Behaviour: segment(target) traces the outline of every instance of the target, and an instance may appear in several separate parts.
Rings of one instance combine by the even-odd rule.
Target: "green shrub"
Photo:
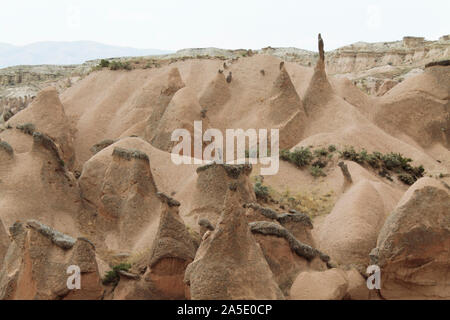
[[[312,162],[313,156],[309,148],[300,147],[302,148],[297,148],[292,152],[290,153],[289,158],[292,163],[299,167],[303,167],[308,165]]]
[[[371,153],[368,157],[367,162],[372,168],[376,169],[380,167],[379,162],[379,160],[372,154]]]
[[[401,168],[406,169],[409,165],[408,163],[412,161],[411,159],[405,158],[399,153],[388,153],[390,154],[383,155],[382,158],[384,165],[388,170],[392,170],[394,169]]]
[[[280,152],[280,159],[286,161],[290,161],[290,151],[285,149],[282,149]]]
[[[108,271],[102,281],[104,285],[112,284],[116,286],[120,279],[119,272],[120,271],[128,271],[131,267],[131,265],[127,263],[121,263],[121,264],[114,266],[113,267],[111,271]]]
[[[333,145],[329,145],[328,147],[328,151],[330,152],[334,152],[338,149]]]
[[[413,167],[411,170],[412,174],[417,178],[419,178],[423,177],[425,173],[425,171],[424,167],[421,165],[417,167]]]
[[[268,187],[263,185],[262,180],[262,179],[257,177],[256,180],[254,187],[254,191],[257,198],[264,201],[267,201],[269,197],[269,189]]]
[[[108,60],[102,59],[99,64],[100,67],[102,68],[106,68],[110,66],[110,62]]]
[[[353,146],[349,147],[345,147],[345,149],[341,152],[341,157],[345,158],[344,159],[353,161],[358,163],[361,164],[364,162],[361,158],[360,154],[356,152]]]
[[[321,167],[313,165],[312,167],[311,165],[310,171],[311,175],[317,178],[318,177],[325,177],[326,175],[323,171]]]
[[[321,168],[325,168],[327,165],[327,161],[324,161],[319,159],[315,161],[312,164],[312,166],[315,166]]]
[[[413,176],[409,174],[405,173],[403,174],[399,174],[398,176],[399,180],[408,185],[411,185],[415,183],[417,179]]]
[[[381,169],[379,175],[392,181],[389,171],[392,171],[398,174],[400,180],[407,184],[412,184],[419,178],[424,176],[425,170],[423,166],[413,167],[411,165],[412,159],[405,157],[401,154],[392,152],[384,155],[381,153],[376,151],[370,154],[363,148],[358,154],[353,147],[347,147],[340,153],[341,157],[361,164],[367,164],[376,169]]]
[[[324,148],[319,149],[315,150],[314,151],[314,155],[317,157],[326,156],[328,155],[328,151]]]
[[[368,150],[362,149],[359,154],[359,158],[362,163],[367,162],[368,162],[369,158],[370,158],[368,152],[366,151]]]
[[[128,62],[113,61],[109,64],[110,70],[132,70],[132,67],[130,63]]]

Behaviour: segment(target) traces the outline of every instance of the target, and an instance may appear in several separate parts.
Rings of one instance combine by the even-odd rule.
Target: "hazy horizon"
[[[38,42],[91,41],[108,45],[144,49],[151,48],[172,51],[188,48],[214,47],[229,49],[236,49],[240,48],[257,49],[269,46],[276,47],[295,47],[313,51],[317,51],[316,45],[317,33],[322,33],[327,51],[360,41],[367,42],[379,42],[401,40],[403,36],[422,36],[429,40],[437,40],[440,36],[450,33],[450,21],[447,17],[450,7],[450,1],[429,1],[425,3],[421,1],[364,1],[351,0],[343,2],[325,1],[314,3],[288,0],[280,1],[241,1],[231,0],[226,3],[214,1],[199,0],[195,2],[171,1],[148,1],[130,0],[126,2],[115,0],[88,1],[84,0],[74,1],[66,0],[60,1],[50,0],[38,1],[22,0],[6,4],[0,12],[0,43],[22,46]]]

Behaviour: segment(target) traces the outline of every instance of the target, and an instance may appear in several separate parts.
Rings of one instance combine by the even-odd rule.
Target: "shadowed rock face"
[[[114,290],[114,299],[126,299],[153,300],[166,299],[170,300],[177,299],[187,299],[184,282],[184,276],[187,265],[193,261],[198,245],[196,241],[189,232],[178,212],[179,202],[162,193],[157,193],[162,203],[162,211],[158,230],[152,248],[147,270],[141,279],[133,279],[122,277],[117,288]]]
[[[277,284],[260,248],[251,233],[246,219],[244,210],[239,202],[238,192],[230,190],[227,194],[222,215],[214,231],[202,242],[195,259],[188,267],[185,279],[190,291],[191,298],[195,300],[200,299],[282,299],[283,295]]]
[[[298,240],[306,244],[314,247],[315,245],[311,233],[313,226],[311,219],[308,215],[295,211],[292,213],[285,213],[279,214],[271,209],[263,207],[256,203],[251,203],[244,205],[248,210],[246,214],[249,221],[262,221],[277,222],[294,236]]]
[[[80,238],[76,240],[36,221],[30,221],[25,225],[21,223],[17,223],[10,229],[13,240],[4,259],[4,264],[0,274],[0,299],[31,299],[44,300],[67,299],[87,299],[92,300],[101,299],[103,292],[95,256],[95,247],[88,241]],[[67,281],[68,277],[67,270],[72,265],[79,266],[81,273],[81,290],[72,291],[67,288]]]
[[[3,263],[3,259],[7,251],[10,244],[10,242],[8,234],[6,231],[2,222],[0,218],[0,270],[1,270]]]
[[[377,247],[372,257],[374,263],[378,264],[381,269],[381,295],[387,299],[450,299],[450,217],[449,213],[450,199],[448,192],[431,186],[426,186],[417,190],[398,207],[394,211],[388,218],[379,234]]]
[[[147,281],[152,281],[158,291],[160,291],[159,297],[169,299],[186,299],[183,280],[186,266],[194,260],[195,254],[197,249],[197,245],[185,225],[178,212],[178,206],[173,206],[174,200],[166,196],[160,223],[153,247],[151,257],[149,263],[149,271],[147,275]]]
[[[329,257],[318,250],[297,240],[287,229],[277,223],[265,221],[256,221],[249,224],[252,232],[260,246],[267,261],[283,293],[288,297],[291,286],[297,275],[301,272],[312,270],[320,271],[327,269],[327,264]]]

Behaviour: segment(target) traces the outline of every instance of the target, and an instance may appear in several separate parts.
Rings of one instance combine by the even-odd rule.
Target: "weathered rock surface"
[[[30,221],[25,225],[19,222],[15,223],[10,229],[13,240],[5,257],[3,267],[0,272],[0,299],[30,300],[81,299],[93,300],[102,298],[103,292],[95,256],[95,248],[89,241],[82,238],[76,240],[36,221]],[[79,266],[81,274],[81,289],[68,290],[67,281],[69,276],[67,272],[69,266]]]
[[[441,189],[431,186],[425,186],[407,195],[408,199],[401,199],[401,203],[387,219],[378,236],[377,247],[372,256],[373,262],[381,268],[381,295],[387,299],[450,299],[450,217],[449,213],[450,203],[449,193]]]
[[[289,295],[289,291],[294,280],[300,272],[312,270],[321,271],[326,270],[329,257],[312,247],[299,241],[286,229],[277,223],[264,221],[258,221],[249,223],[252,233],[259,244],[280,288],[286,296]]]
[[[184,276],[187,265],[194,260],[197,248],[197,244],[185,225],[178,212],[178,206],[170,205],[174,203],[169,198],[164,205],[165,207],[162,213],[158,230],[153,246],[151,257],[148,265],[149,269],[146,277],[146,281],[150,281],[154,283],[156,289],[160,292],[159,297],[162,299],[186,299],[184,283]]]
[[[9,236],[0,218],[0,270],[1,270],[3,263],[3,259],[6,254],[7,251],[10,244]]]
[[[189,232],[178,212],[179,202],[162,193],[158,193],[163,208],[157,233],[151,251],[145,274],[141,277],[129,274],[121,274],[120,282],[114,290],[114,299],[161,300],[187,299],[184,282],[184,276],[187,265],[193,261],[194,259],[198,244]]]
[[[319,248],[329,254],[333,260],[339,264],[353,264],[360,272],[364,272],[370,261],[368,256],[370,252],[375,245],[378,234],[385,220],[388,209],[384,205],[382,196],[371,182],[365,180],[353,185],[338,201],[330,214],[326,216],[321,228],[319,236]]]
[[[348,286],[347,293],[344,299],[357,300],[369,300],[370,296],[370,292],[367,286],[366,279],[354,268],[350,268],[352,269],[346,271],[346,275],[348,282]]]
[[[282,299],[283,295],[277,284],[260,248],[251,233],[245,216],[245,212],[240,203],[238,192],[230,190],[227,194],[222,215],[215,229],[201,245],[196,255],[194,262],[189,265],[186,271],[185,281],[189,287],[191,298],[195,300],[210,299]]]
[[[160,203],[157,194],[157,188],[152,175],[148,155],[136,149],[124,148],[114,144],[103,150],[85,164],[80,180],[80,186],[84,198],[95,207],[98,214],[95,218],[96,233],[100,241],[105,243],[111,250],[132,250],[145,248],[150,246],[155,235],[159,221]]]
[[[227,165],[213,163],[197,168],[198,175],[195,190],[193,190],[193,202],[187,217],[198,221],[203,218],[208,219],[213,226],[215,226],[222,212],[226,194],[230,183],[235,183],[237,190],[237,195],[239,202],[243,205],[247,203],[256,201],[256,197],[249,176],[252,170],[252,165]]]
[[[57,92],[54,87],[48,87],[40,92],[30,105],[30,106],[20,112],[8,121],[8,124],[14,128],[30,124],[34,127],[34,131],[40,132],[50,137],[59,148],[61,157],[66,164],[68,168],[72,168],[75,161],[75,154],[73,146],[73,131]],[[7,134],[21,141],[15,141],[14,147],[20,152],[29,151],[30,143],[25,140],[29,139],[26,135],[19,139],[16,135],[22,135],[17,129]],[[32,135],[32,132],[27,133]]]
[[[156,102],[152,112],[150,116],[147,120],[147,125],[145,129],[145,137],[147,141],[152,141],[155,137],[157,129],[162,118],[165,113],[168,106],[170,102],[176,93],[176,92],[185,87],[185,85],[182,79],[178,68],[172,68],[169,73],[165,84]]]
[[[342,300],[345,296],[347,292],[349,284],[348,283],[345,272],[339,269],[331,269],[326,271],[320,272],[310,271],[312,272],[303,272],[298,275],[293,284],[290,293],[290,300]]]
[[[310,231],[314,228],[310,217],[303,213],[295,211],[288,213],[284,213],[280,214],[269,208],[263,207],[256,203],[249,203],[244,205],[248,209],[246,215],[249,222],[258,221],[262,221],[277,222],[291,233],[298,240],[314,248],[315,244]]]

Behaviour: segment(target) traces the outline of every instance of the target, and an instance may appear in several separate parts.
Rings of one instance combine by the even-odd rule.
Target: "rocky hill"
[[[127,56],[136,56],[153,55],[169,53],[171,51],[154,49],[138,49],[126,47],[114,46],[91,41],[75,41],[69,42],[48,41],[46,42],[38,42],[22,46],[19,46],[0,43],[0,68],[21,65],[42,65],[46,64],[63,65],[67,65],[80,64],[88,60],[100,58],[107,58]]]
[[[193,49],[166,56],[115,59],[89,62],[89,70],[66,87],[47,86],[11,112],[3,112],[0,137],[0,299],[222,299],[362,299],[450,299],[450,106],[450,70],[447,38],[434,43],[409,38],[390,44],[355,45],[350,49],[327,52],[319,34],[317,54],[294,49],[229,50]],[[174,163],[171,132],[182,128],[187,135],[206,134],[209,129],[279,129],[279,154],[273,137],[269,140],[270,153],[264,154],[260,145],[248,145],[243,164],[211,162],[221,155],[217,148],[205,162],[189,157],[193,144],[178,152],[187,163]],[[370,87],[372,94],[357,87],[365,73],[373,77],[380,68],[408,68],[418,68],[418,72],[386,73],[380,88]],[[67,288],[67,267],[80,266],[82,291]],[[375,265],[381,270],[381,288],[369,290],[366,281],[370,275],[367,267]],[[270,160],[279,160],[276,175],[262,175]],[[202,151],[211,146],[205,139]],[[201,130],[194,122],[202,122]]]

